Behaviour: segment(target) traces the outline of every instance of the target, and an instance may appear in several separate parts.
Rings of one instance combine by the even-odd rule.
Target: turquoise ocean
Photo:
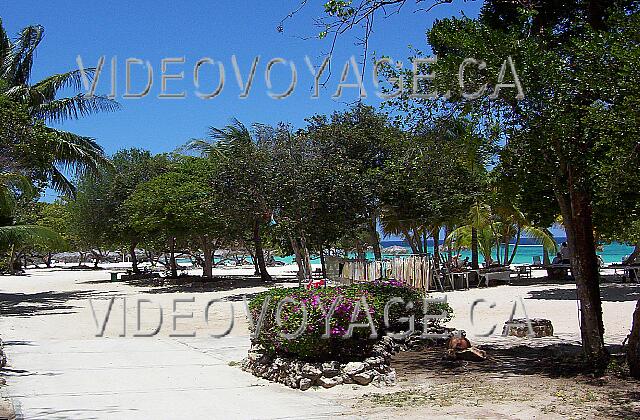
[[[539,256],[542,260],[543,252],[542,246],[534,243],[529,238],[523,238],[518,246],[513,262],[515,264],[531,264],[534,257]],[[604,245],[597,252],[602,258],[605,263],[612,263],[621,262],[624,257],[628,255],[633,251],[633,247],[628,245],[617,243]],[[407,255],[411,252],[410,248],[404,241],[398,240],[384,240],[380,242],[383,249],[392,246],[399,246],[404,247],[407,251]],[[274,257],[277,260],[289,264],[293,263],[295,256]],[[471,257],[470,251],[461,251],[462,258]],[[369,251],[366,255],[369,260],[374,258],[373,252]],[[319,258],[314,258],[311,263],[320,264]],[[563,242],[566,238],[556,238],[558,244]],[[433,242],[429,241],[429,250],[432,251]],[[504,247],[502,247],[500,256],[504,254]],[[513,250],[514,245],[510,244],[510,251]],[[480,262],[484,261],[480,254]],[[553,258],[552,254],[549,258]]]

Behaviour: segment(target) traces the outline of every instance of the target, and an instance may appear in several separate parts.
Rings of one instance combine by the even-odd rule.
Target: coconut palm
[[[64,239],[57,233],[51,230],[41,226],[31,225],[15,225],[14,222],[17,200],[16,195],[16,191],[21,191],[24,193],[31,193],[33,189],[29,179],[19,174],[5,173],[0,173],[0,251],[6,252],[8,256],[7,268],[10,273],[14,273],[16,256],[19,250],[27,247],[62,248],[66,245]]]
[[[472,241],[472,230],[476,229],[478,248],[488,265],[493,263],[492,249],[498,249],[496,256],[499,264],[502,258],[503,265],[510,265],[513,261],[522,237],[527,237],[542,245],[546,252],[557,252],[557,245],[553,236],[549,230],[532,225],[518,209],[512,206],[493,209],[485,205],[472,209],[472,222],[456,229],[449,234],[446,241],[450,243],[455,243],[459,246],[470,246]],[[509,243],[515,239],[513,248],[511,251]],[[501,245],[504,255],[500,255]]]
[[[91,138],[49,127],[45,124],[63,122],[70,119],[77,119],[96,112],[117,110],[118,106],[117,102],[98,95],[88,96],[81,93],[68,97],[58,97],[59,93],[67,89],[78,91],[82,88],[82,73],[76,70],[50,76],[34,84],[31,83],[31,74],[36,50],[43,38],[44,30],[42,26],[29,26],[21,30],[14,41],[9,38],[0,19],[0,96],[18,104],[36,122],[40,122],[48,144],[22,148],[20,152],[34,154],[40,159],[35,159],[31,156],[12,156],[14,162],[18,162],[11,170],[17,169],[23,172],[33,168],[24,168],[24,162],[39,161],[39,168],[53,188],[62,193],[73,194],[75,190],[73,185],[64,174],[78,175],[88,173],[97,174],[101,167],[108,166],[108,161],[105,157],[102,148]],[[90,80],[93,74],[92,68],[86,71]],[[0,168],[6,172],[8,168]]]
[[[250,129],[235,118],[231,124],[221,128],[211,127],[208,134],[208,138],[193,140],[184,147],[188,150],[198,151],[203,156],[213,159],[218,159],[221,166],[221,184],[236,196],[229,204],[228,209],[231,217],[238,221],[240,230],[250,228],[251,234],[251,239],[254,243],[256,271],[264,281],[272,281],[271,277],[267,271],[263,249],[262,228],[271,218],[273,207],[270,202],[272,189],[267,185],[271,178],[269,174],[269,153],[268,149],[274,133],[272,127],[256,124]]]
[[[401,236],[409,245],[413,254],[423,254],[427,252],[425,237],[432,231],[429,227],[415,219],[409,219],[400,215],[401,211],[398,207],[384,206],[380,214],[380,223],[384,234],[387,235]]]

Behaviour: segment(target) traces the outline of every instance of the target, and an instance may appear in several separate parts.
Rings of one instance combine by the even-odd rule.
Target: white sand
[[[13,398],[26,418],[173,418],[252,417],[257,418],[329,416],[346,411],[336,393],[319,390],[303,393],[257,379],[227,364],[243,358],[249,345],[247,325],[241,295],[263,291],[263,286],[224,291],[195,293],[148,293],[148,289],[108,282],[109,271],[72,271],[56,269],[30,270],[27,276],[0,277],[3,314],[0,318],[0,336],[5,342],[11,370],[7,377],[7,385],[0,392]],[[515,344],[526,342],[539,345],[561,342],[579,342],[577,303],[572,295],[575,285],[506,286],[446,293],[456,316],[450,325],[466,330],[472,342]],[[630,329],[632,313],[640,293],[637,285],[611,285],[602,287],[605,337],[608,344],[620,344]],[[503,323],[509,318],[513,305],[522,297],[528,317],[551,319],[555,332],[555,338],[532,340],[500,337]],[[150,299],[142,308],[141,331],[150,332],[157,326],[159,307],[163,308],[164,321],[158,335],[152,338],[133,338],[137,314],[136,303],[137,299]],[[173,302],[175,298],[195,300],[176,304],[181,315],[193,312],[193,319],[179,319],[177,331],[183,333],[196,332],[196,337],[171,337]],[[115,298],[112,313],[103,338],[95,337],[96,329],[89,302],[91,297],[99,320],[103,317],[111,297]],[[212,339],[209,334],[223,332],[231,320],[230,305],[233,305],[235,326],[225,339]],[[252,267],[232,269],[217,269],[215,275],[252,275]],[[204,312],[207,302],[214,298],[232,298],[232,302],[217,303],[211,307],[209,324],[205,321]],[[127,338],[120,338],[123,323],[122,298],[127,300]],[[479,298],[487,301],[476,305],[473,326],[470,319],[470,306]],[[295,266],[272,268],[274,274],[294,271]],[[495,333],[489,337],[475,337],[488,330],[496,324]],[[522,316],[522,308],[518,305],[516,317]]]

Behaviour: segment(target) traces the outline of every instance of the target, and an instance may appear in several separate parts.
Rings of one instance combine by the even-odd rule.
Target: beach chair
[[[516,267],[516,272],[518,281],[522,278],[532,279],[532,267],[529,265],[524,264],[526,265],[521,265]]]

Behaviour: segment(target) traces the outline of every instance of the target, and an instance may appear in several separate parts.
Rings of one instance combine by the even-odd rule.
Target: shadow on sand
[[[77,306],[70,304],[70,301],[87,299],[98,295],[97,292],[87,291],[70,291],[66,292],[46,291],[48,292],[28,293],[0,293],[0,315],[5,317],[9,316],[24,317],[40,315],[61,314],[71,314],[76,313]],[[99,295],[104,297],[104,292]]]
[[[605,402],[599,409],[599,413],[605,418],[640,418],[640,405],[636,404],[640,396],[640,386],[638,382],[616,374],[598,377],[585,370],[581,356],[581,346],[571,344],[558,344],[549,346],[534,347],[522,345],[506,347],[487,345],[478,346],[487,352],[488,358],[485,362],[472,362],[443,360],[444,347],[431,347],[399,353],[393,357],[392,366],[396,371],[399,378],[409,378],[413,381],[426,382],[435,379],[441,379],[447,383],[455,382],[454,377],[463,378],[471,385],[475,380],[491,379],[499,382],[491,382],[498,385],[502,379],[513,378],[523,381],[523,385],[529,383],[527,377],[538,377],[554,379],[565,378],[575,382],[578,388],[582,384],[595,386],[596,392],[601,392]],[[612,346],[608,349],[619,364],[622,359],[621,346]],[[553,382],[543,382],[551,385]]]
[[[600,286],[600,290],[602,301],[612,302],[637,301],[640,297],[640,285],[622,284],[605,284]],[[576,289],[551,288],[549,289],[532,291],[528,292],[528,298],[544,300],[577,300]]]

